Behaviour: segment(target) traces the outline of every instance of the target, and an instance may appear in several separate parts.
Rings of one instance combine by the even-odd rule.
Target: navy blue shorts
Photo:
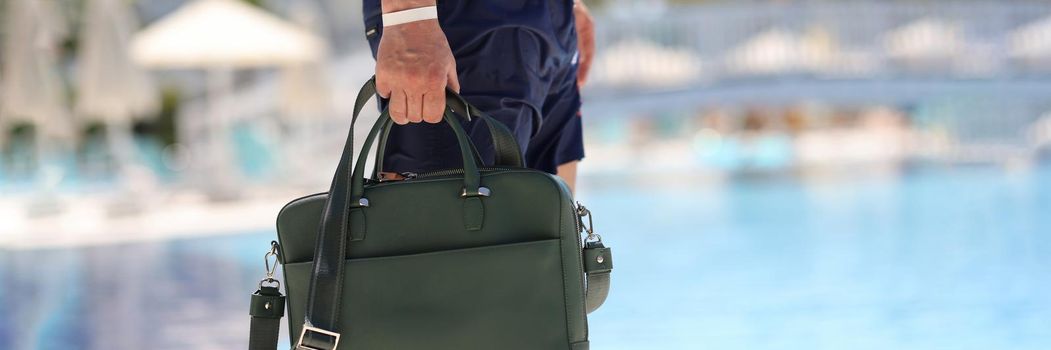
[[[447,37],[456,60],[462,95],[467,101],[504,123],[513,131],[522,150],[528,167],[555,174],[558,165],[582,159],[584,155],[580,114],[581,101],[576,83],[577,63],[577,42],[573,13],[573,0],[440,0],[437,5],[440,24]],[[396,127],[391,131],[383,166],[384,171],[408,171],[419,172],[461,167],[462,163],[454,136],[447,125],[422,123]],[[380,0],[363,0],[363,10],[367,36],[374,56],[382,33]],[[486,162],[492,164],[494,153],[487,127],[480,121],[473,121],[464,125]]]

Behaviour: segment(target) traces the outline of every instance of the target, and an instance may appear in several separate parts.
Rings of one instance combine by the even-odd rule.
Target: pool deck
[[[110,195],[63,196],[53,200],[44,200],[30,196],[16,196],[0,199],[0,212],[4,218],[0,223],[0,248],[18,250],[100,245],[241,233],[274,228],[274,219],[281,208],[289,201],[307,193],[293,190],[269,190],[264,193],[234,201],[216,202],[196,193],[167,193],[159,196],[162,200],[118,202]]]

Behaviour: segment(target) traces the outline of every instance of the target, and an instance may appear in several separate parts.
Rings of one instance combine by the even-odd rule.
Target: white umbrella
[[[808,69],[818,71],[824,70],[839,53],[837,42],[827,29],[821,26],[812,26],[801,35],[785,30],[777,28],[764,31],[752,37],[730,50],[726,56],[727,67],[732,71],[745,74],[777,74],[802,69]]]
[[[316,61],[324,56],[325,46],[321,40],[308,32],[262,10],[238,1],[228,0],[197,0],[186,5],[136,35],[131,46],[132,55],[136,62],[152,67],[165,68],[266,67],[275,65]]]
[[[34,146],[39,194],[28,206],[30,213],[49,214],[61,210],[61,205],[56,198],[55,189],[64,174],[63,167],[54,163],[66,141],[73,137],[66,102],[65,88],[58,71],[59,43],[67,31],[54,1],[7,1],[6,16],[3,21],[6,39],[0,52],[3,56],[2,74],[5,79],[0,90],[0,119],[3,123],[20,121],[32,123],[35,131]]]
[[[1010,34],[1010,53],[1013,57],[1024,60],[1035,65],[1040,65],[1051,66],[1051,16],[1028,24],[1016,30]]]
[[[884,42],[888,52],[892,58],[915,63],[921,63],[944,64],[945,60],[951,59],[963,50],[965,46],[963,32],[958,24],[935,18],[924,18],[896,29],[885,35]]]
[[[680,86],[692,82],[700,76],[702,71],[702,60],[687,48],[679,47],[667,47],[642,39],[632,38],[617,43],[604,50],[600,51],[595,61],[595,69],[597,80],[612,85],[623,85],[638,84],[663,87]]]
[[[137,66],[132,64],[128,51],[128,44],[132,32],[138,28],[137,21],[124,5],[124,0],[89,0],[81,38],[82,48],[79,58],[77,73],[78,101],[75,109],[82,117],[94,120],[125,122],[136,117],[142,117],[158,108],[157,92],[149,76]]]
[[[780,29],[771,29],[758,34],[731,50],[726,57],[728,68],[733,71],[740,73],[753,74],[768,74],[781,73],[799,68],[803,59],[800,47],[800,40],[797,35]]]
[[[22,121],[34,124],[39,136],[47,138],[67,138],[72,136],[68,110],[65,103],[65,90],[57,69],[59,43],[67,30],[52,1],[7,1],[7,5],[4,31],[6,36],[2,51],[4,66],[2,67],[3,85],[0,89],[0,120],[7,122]]]
[[[326,55],[323,41],[310,33],[262,10],[234,0],[197,0],[182,7],[136,35],[132,40],[131,49],[133,60],[140,64],[157,68],[198,68],[207,70],[211,125],[209,132],[209,147],[201,152],[209,155],[211,159],[204,177],[210,186],[209,191],[213,198],[222,199],[238,196],[234,186],[236,174],[230,168],[231,159],[227,145],[228,140],[227,121],[222,112],[223,106],[215,97],[229,94],[233,69],[267,67],[318,61]]]
[[[148,74],[131,62],[127,47],[132,31],[138,27],[135,19],[124,5],[123,0],[89,0],[81,39],[82,49],[78,58],[77,83],[78,91],[77,112],[83,119],[100,121],[107,124],[106,134],[109,147],[114,156],[127,193],[121,205],[131,208],[139,208],[136,194],[146,191],[154,179],[149,171],[136,160],[134,143],[131,128],[133,119],[145,116],[158,108],[157,92]]]

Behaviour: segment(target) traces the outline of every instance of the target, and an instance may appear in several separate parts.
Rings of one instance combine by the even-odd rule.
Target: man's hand
[[[447,40],[437,20],[432,19],[385,27],[377,51],[376,81],[377,91],[381,97],[388,98],[391,118],[398,124],[417,123],[423,121],[434,123],[441,122],[445,107],[445,90],[447,86],[458,92],[459,88],[455,61]],[[384,0],[382,5],[384,13],[434,5],[434,0]]]
[[[583,87],[587,81],[588,75],[595,53],[595,31],[593,19],[588,9],[582,0],[575,0],[574,5],[574,11],[576,31],[578,36],[579,61],[578,66],[577,83],[578,87]]]

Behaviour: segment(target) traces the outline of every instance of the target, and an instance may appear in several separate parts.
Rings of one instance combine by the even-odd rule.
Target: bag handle
[[[495,153],[494,166],[509,167],[525,167],[524,162],[519,144],[510,129],[504,124],[498,121],[482,110],[470,104],[461,96],[450,89],[446,89],[446,106],[458,115],[464,117],[467,121],[471,121],[475,118],[481,119],[487,126],[490,133],[490,137]],[[388,127],[382,131],[377,149],[376,161],[372,173],[377,179],[382,171],[390,132],[394,128]],[[471,147],[474,152],[478,164],[485,164],[472,141]]]
[[[480,177],[478,165],[475,161],[470,139],[463,128],[452,113],[447,111],[443,116],[444,121],[453,129],[461,154],[463,164],[465,197],[484,195],[479,193],[480,183]],[[355,200],[363,199],[364,189],[364,171],[369,150],[379,134],[393,125],[393,121],[390,117],[389,112],[385,110],[375,124],[364,142],[351,179],[351,197],[353,206]]]
[[[495,158],[494,165],[514,167],[524,167],[525,165],[520,147],[516,139],[511,131],[507,126],[491,117],[489,114],[467,102],[463,97],[450,89],[446,89],[446,102],[448,107],[458,114],[464,117],[470,122],[474,116],[480,119],[487,125],[491,135],[491,140],[495,150]]]

